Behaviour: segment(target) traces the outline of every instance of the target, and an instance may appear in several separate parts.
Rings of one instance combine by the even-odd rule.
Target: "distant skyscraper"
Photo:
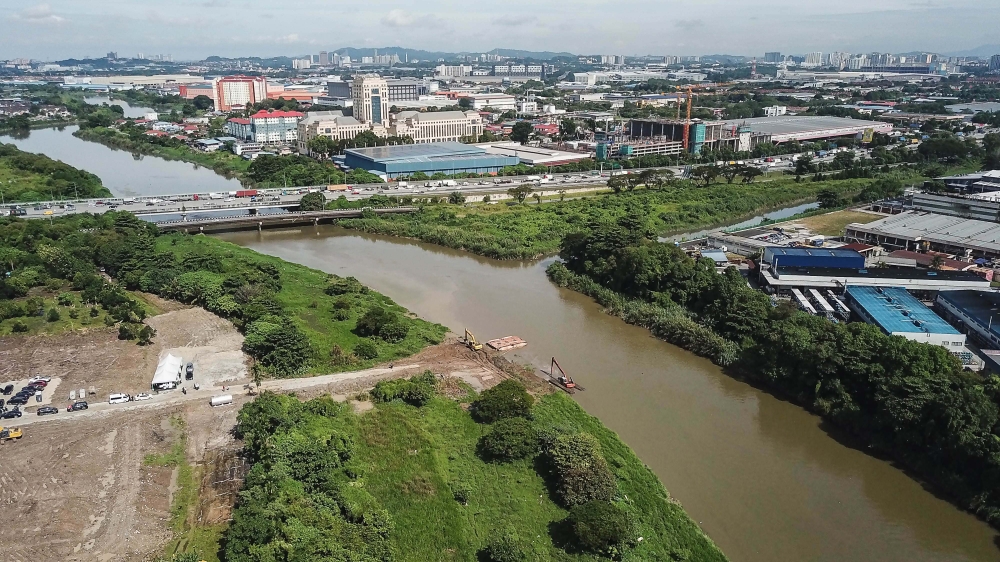
[[[780,52],[765,52],[764,62],[769,63],[777,63],[782,62],[782,56]]]
[[[806,55],[804,64],[809,65],[820,66],[823,62],[823,54],[820,52],[813,52]]]
[[[267,98],[267,87],[266,78],[259,76],[230,76],[222,78],[214,78],[213,83],[213,88],[215,95],[215,107],[220,111],[228,111],[235,108],[242,108],[248,105],[260,102]]]
[[[352,85],[353,110],[355,119],[363,123],[371,123],[386,124],[388,120],[388,86],[386,81],[378,75],[364,75],[356,78]]]
[[[995,54],[990,58],[989,67],[989,71],[996,71],[1000,70],[1000,54]]]
[[[328,52],[326,51],[320,51],[319,54],[319,65],[324,66],[325,66],[329,65],[329,61]]]

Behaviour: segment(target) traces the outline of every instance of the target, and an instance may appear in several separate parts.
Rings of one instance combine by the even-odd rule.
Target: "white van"
[[[117,404],[129,402],[131,398],[128,394],[117,393],[109,394],[109,404]]]

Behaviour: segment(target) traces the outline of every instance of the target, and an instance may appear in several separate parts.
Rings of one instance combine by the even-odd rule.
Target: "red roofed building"
[[[546,123],[544,124],[537,124],[533,125],[535,131],[540,134],[548,136],[553,136],[558,135],[559,131],[559,125],[554,123]]]
[[[294,144],[297,138],[297,123],[304,117],[303,113],[295,111],[261,110],[247,118],[234,118],[227,120],[226,131],[231,135],[245,141],[255,142],[265,144]]]

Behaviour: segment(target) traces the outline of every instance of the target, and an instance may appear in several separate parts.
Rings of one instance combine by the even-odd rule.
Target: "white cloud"
[[[30,23],[45,24],[58,24],[67,21],[64,17],[58,15],[53,12],[49,4],[40,4],[21,11],[12,15],[11,19]]]
[[[437,17],[430,14],[416,14],[399,9],[393,9],[384,15],[380,20],[382,24],[388,27],[399,28],[419,27],[439,25],[443,22]]]

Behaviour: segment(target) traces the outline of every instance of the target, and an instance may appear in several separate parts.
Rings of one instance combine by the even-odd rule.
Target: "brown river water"
[[[736,562],[817,561],[1000,561],[998,532],[938,497],[893,465],[853,448],[806,411],[725,375],[709,361],[651,337],[648,332],[605,314],[590,298],[550,284],[543,271],[549,262],[499,262],[436,246],[392,238],[362,235],[327,225],[297,230],[231,233],[220,238],[297,263],[342,276],[351,275],[424,318],[442,324],[459,334],[467,327],[481,340],[515,334],[530,342],[517,356],[538,366],[547,366],[551,355],[588,390],[575,396],[579,403],[622,437],[728,556]]]

